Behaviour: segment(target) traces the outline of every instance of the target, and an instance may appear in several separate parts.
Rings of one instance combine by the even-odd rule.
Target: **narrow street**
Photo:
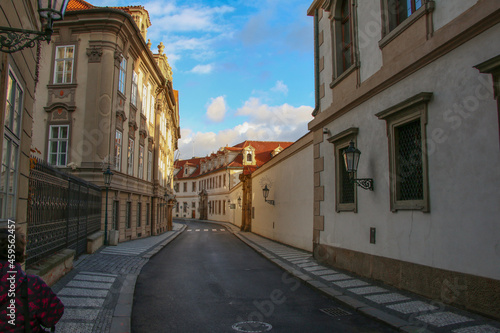
[[[194,222],[187,222],[187,230],[150,260],[143,268],[137,280],[132,311],[132,332],[266,332],[395,332],[390,328],[360,315],[302,284],[248,247],[221,225]],[[331,309],[338,316],[331,316],[323,311]]]

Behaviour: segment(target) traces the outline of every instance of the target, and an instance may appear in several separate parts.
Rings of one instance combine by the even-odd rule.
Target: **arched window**
[[[252,155],[253,154],[249,153],[247,155],[247,162],[252,162]]]

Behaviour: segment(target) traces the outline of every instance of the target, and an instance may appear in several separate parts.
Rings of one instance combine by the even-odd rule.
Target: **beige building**
[[[309,127],[314,136],[314,200],[313,243],[315,256],[329,264],[424,295],[433,299],[498,317],[500,310],[498,294],[500,290],[499,240],[500,202],[499,88],[500,66],[500,2],[496,0],[456,0],[452,1],[412,0],[396,1],[314,0],[308,11],[315,24],[316,109]],[[362,153],[356,174],[351,175],[346,171],[343,154],[351,142]],[[373,180],[374,190],[366,190],[352,183],[350,178]]]
[[[246,141],[231,147],[224,147],[204,158],[194,158],[187,160],[180,160],[175,162],[175,184],[177,205],[174,209],[174,217],[182,217],[230,222],[239,226],[250,228],[250,220],[241,217],[251,214],[251,205],[250,192],[246,191],[241,181],[292,144],[291,142],[278,142]]]
[[[162,233],[171,226],[171,206],[168,202],[169,196],[173,199],[173,158],[180,135],[179,124],[178,93],[172,87],[172,71],[163,52],[163,44],[158,45],[158,53],[151,52],[151,43],[146,41],[148,28],[151,24],[147,10],[141,6],[119,7],[96,7],[82,0],[70,0],[64,21],[55,23],[52,43],[42,48],[39,85],[36,94],[37,106],[34,112],[34,135],[33,146],[41,152],[41,157],[54,166],[103,187],[103,210],[108,211],[108,229],[112,241],[123,241]],[[114,175],[108,191],[109,204],[105,206],[105,185],[103,181],[103,173],[109,166]]]
[[[38,79],[37,73],[38,69],[37,47],[35,42],[34,47],[29,47],[13,53],[8,53],[9,49],[2,46],[0,53],[0,111],[1,133],[0,158],[2,162],[0,181],[0,224],[5,226],[8,219],[14,220],[26,233],[28,188],[28,182],[30,166],[30,150],[32,139],[32,121],[35,104],[34,94]],[[0,27],[24,29],[38,31],[42,29],[36,0],[8,0],[0,2]],[[1,32],[2,37],[6,37],[5,32]]]

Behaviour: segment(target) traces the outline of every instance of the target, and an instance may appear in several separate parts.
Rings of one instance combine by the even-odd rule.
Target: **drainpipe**
[[[315,107],[312,113],[314,117],[319,113],[320,109],[319,100],[320,102],[319,93],[320,86],[319,67],[319,44],[318,40],[319,28],[318,13],[318,9],[315,9],[314,16],[314,65],[315,87]]]

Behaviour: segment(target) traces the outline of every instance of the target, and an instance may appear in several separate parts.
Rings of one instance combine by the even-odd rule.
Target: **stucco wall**
[[[279,154],[252,175],[252,203],[253,207],[252,232],[277,241],[312,252],[313,211],[313,156],[312,133],[310,133]],[[268,200],[275,200],[275,206],[265,203],[262,190],[266,183],[270,189]]]
[[[325,228],[320,237],[320,243],[331,246],[438,268],[496,279],[500,279],[500,266],[495,264],[500,261],[500,229],[497,224],[500,219],[499,193],[500,179],[500,163],[497,106],[493,96],[491,77],[472,67],[500,54],[500,46],[495,42],[500,34],[500,25],[490,29],[377,95],[329,124],[325,124],[334,135],[351,127],[358,127],[357,146],[362,152],[358,173],[359,178],[375,178],[375,191],[358,190],[358,212],[335,212],[335,197],[333,145],[326,140],[320,145],[320,152],[324,159],[324,170],[321,174],[321,182],[325,187],[324,200],[321,204],[321,212],[325,219]],[[421,92],[433,92],[433,98],[428,105],[428,122],[426,128],[428,155],[430,212],[410,211],[390,212],[388,144],[385,121],[378,119],[375,114]],[[369,244],[369,227],[377,228],[377,244]]]

